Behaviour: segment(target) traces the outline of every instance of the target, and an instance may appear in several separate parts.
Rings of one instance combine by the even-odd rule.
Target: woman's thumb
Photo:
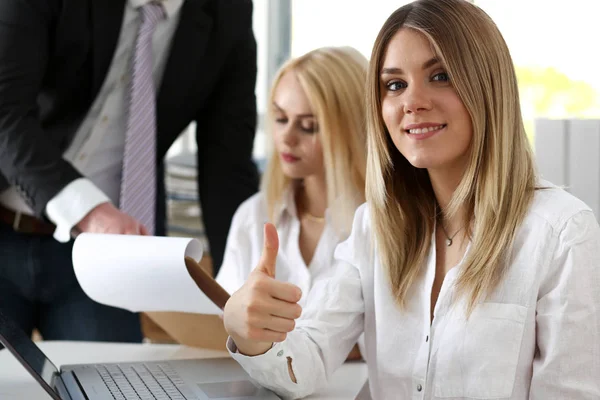
[[[261,259],[259,263],[258,269],[273,278],[275,277],[276,265],[279,243],[277,231],[274,225],[270,223],[265,223],[263,233],[264,241]]]

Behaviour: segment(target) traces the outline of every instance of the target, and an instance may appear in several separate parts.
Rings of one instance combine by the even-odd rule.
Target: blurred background
[[[589,155],[580,154],[578,144],[571,144],[574,128],[567,121],[591,120],[582,128],[600,139],[600,123],[594,120],[600,118],[600,53],[595,39],[600,37],[600,0],[572,0],[568,2],[551,2],[543,0],[473,0],[496,22],[510,49],[517,72],[521,97],[521,104],[527,132],[537,153],[543,153],[540,168],[543,174],[554,183],[568,187],[586,186],[589,181],[594,181],[594,188],[584,187],[576,194],[590,204],[597,214],[600,210],[600,163],[596,172],[600,151],[600,142],[585,140],[580,145],[593,150]],[[401,0],[254,0],[254,29],[258,47],[258,76],[256,89],[259,117],[254,153],[258,165],[262,168],[268,151],[264,123],[264,117],[271,78],[281,63],[291,56],[298,56],[318,47],[332,45],[349,45],[355,47],[368,58],[377,33],[387,17],[396,9],[409,2]],[[201,215],[195,200],[194,154],[196,149],[193,134],[190,128],[171,149],[167,156],[170,176],[167,180],[171,194],[170,233],[203,236],[199,218],[188,217]],[[583,178],[571,176],[584,166],[587,171]]]

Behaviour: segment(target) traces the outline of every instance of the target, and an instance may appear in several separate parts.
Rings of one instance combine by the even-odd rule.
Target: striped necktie
[[[143,224],[151,235],[155,233],[156,179],[156,98],[152,72],[153,68],[152,39],[154,31],[158,22],[166,17],[162,5],[152,2],[140,7],[141,21],[137,35],[132,62],[131,84],[129,89],[128,98],[127,129],[126,133],[121,185],[120,209]]]

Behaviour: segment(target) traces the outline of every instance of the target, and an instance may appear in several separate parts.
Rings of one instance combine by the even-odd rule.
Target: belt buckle
[[[20,211],[16,211],[15,214],[15,216],[13,222],[13,227],[14,231],[19,232],[20,225],[22,214]]]

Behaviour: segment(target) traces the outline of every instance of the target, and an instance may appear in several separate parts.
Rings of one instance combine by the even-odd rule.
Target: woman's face
[[[455,90],[442,64],[438,61],[430,43],[425,36],[415,30],[403,28],[399,30],[389,42],[380,73],[380,82],[383,119],[395,146],[408,161],[416,168],[426,168],[430,171],[437,169],[457,169],[464,170],[467,162],[469,149],[472,138],[472,126],[469,114]]]
[[[291,179],[303,179],[312,175],[324,175],[324,168],[322,147],[318,135],[318,126],[316,118],[313,114],[308,100],[294,72],[289,70],[282,77],[275,90],[273,101],[273,132],[275,144],[275,148],[279,155],[282,165],[283,173]]]

